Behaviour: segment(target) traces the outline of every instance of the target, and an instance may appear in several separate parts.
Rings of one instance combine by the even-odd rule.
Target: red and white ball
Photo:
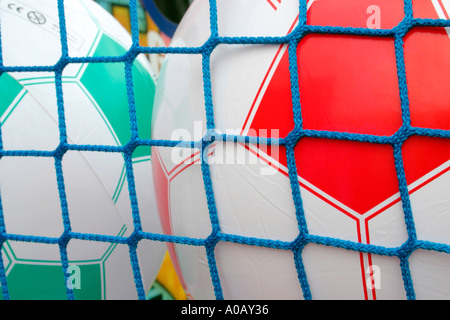
[[[303,137],[295,148],[298,177],[309,234],[392,248],[400,247],[408,239],[392,145]],[[375,37],[310,33],[302,39],[297,47],[299,84],[303,129],[391,136],[403,126],[394,37]],[[221,233],[274,240],[291,241],[298,237],[299,231],[288,173],[285,149],[220,141],[211,146],[208,156]],[[215,48],[210,61],[212,96],[216,131],[222,133],[283,138],[294,128],[294,120],[287,45],[252,45],[220,44]],[[312,299],[404,299],[406,295],[398,257],[365,253],[310,243],[301,251]],[[450,30],[443,28],[414,27],[404,38],[405,65],[412,127],[450,130],[450,61]],[[443,138],[412,136],[403,145],[402,154],[415,226],[418,239],[450,245],[450,140]],[[172,235],[205,239],[212,231],[198,152],[185,148],[154,148],[154,174],[160,214],[165,232]],[[219,242],[214,250],[224,299],[303,299],[292,251]],[[152,128],[154,139],[200,140],[206,129],[205,100],[201,54],[172,54],[167,57],[158,82]],[[264,36],[286,36],[298,25],[298,0],[228,0],[217,2],[219,36],[227,37]],[[404,0],[308,0],[307,20],[310,25],[392,29],[401,22],[405,15]],[[433,251],[415,250],[408,260],[417,299],[450,298],[450,255]],[[178,244],[168,244],[181,281],[189,296],[195,299],[215,299],[205,248]],[[172,47],[199,47],[210,37],[209,0],[197,0],[191,6],[173,38]],[[413,1],[414,18],[449,19],[450,1]]]

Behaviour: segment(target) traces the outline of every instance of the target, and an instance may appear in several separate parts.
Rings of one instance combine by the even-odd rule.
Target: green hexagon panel
[[[121,145],[125,145],[131,139],[131,128],[128,121],[122,120],[129,117],[129,98],[125,84],[125,67],[124,63],[92,63],[87,66],[81,77],[80,81],[96,101],[111,125],[118,138]],[[150,139],[151,135],[151,120],[153,100],[155,92],[155,83],[148,77],[148,73],[141,64],[135,62],[132,67],[133,89],[133,100],[135,104],[137,123],[140,139]],[[93,57],[118,56],[126,53],[125,49],[107,35],[102,35]],[[139,148],[133,155],[133,157],[150,156],[150,147],[147,148]],[[105,82],[105,76],[110,78]]]
[[[69,265],[76,268],[68,270],[69,279],[67,284],[64,277],[62,265],[60,260],[49,260],[28,259],[25,257],[20,257],[15,253],[13,244],[6,241],[2,249],[9,296],[13,300],[67,300],[67,287],[72,286],[74,296],[76,300],[99,300],[107,298],[106,264],[108,259],[118,244],[111,244],[107,249],[102,256],[97,259],[85,260],[69,261]],[[126,230],[125,225],[119,235],[120,237]],[[3,295],[0,294],[0,300],[3,300]]]
[[[0,120],[2,124],[5,121],[14,108],[25,94],[26,92],[21,84],[8,74],[4,72],[0,77],[0,87],[3,90],[0,90]]]

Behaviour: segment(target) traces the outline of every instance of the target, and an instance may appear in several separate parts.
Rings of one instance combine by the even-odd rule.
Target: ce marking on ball
[[[24,7],[18,6],[18,5],[14,3],[10,3],[9,2],[8,7],[10,10],[15,10],[19,13],[23,13],[22,12],[24,9]]]
[[[35,24],[45,24],[46,20],[45,16],[40,13],[36,11],[32,11],[28,12],[27,16],[30,21]]]
[[[44,15],[41,13],[37,11],[32,10],[27,13],[27,17],[29,21],[35,24],[41,25],[46,23],[46,19]],[[17,4],[18,3],[11,2],[7,5],[10,10],[16,11],[18,14],[22,14],[25,9],[24,7]]]

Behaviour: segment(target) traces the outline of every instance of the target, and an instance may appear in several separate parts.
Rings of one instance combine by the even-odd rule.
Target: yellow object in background
[[[160,31],[157,25],[152,19],[139,2],[137,2],[138,8],[139,41],[139,44],[144,47],[165,47],[169,45],[170,39]],[[96,0],[99,4],[113,15],[131,35],[131,23],[128,2],[128,0]],[[156,77],[159,73],[164,59],[164,54],[149,54],[148,57]]]
[[[167,291],[171,293],[171,294],[175,300],[186,300],[187,298],[185,293],[178,278],[169,255],[167,251],[161,267],[160,271],[157,276],[156,281],[164,287]]]
[[[130,34],[131,34],[131,27],[130,20],[129,11],[128,7],[116,5],[113,5],[112,8],[112,12],[111,12],[116,19],[127,29]]]

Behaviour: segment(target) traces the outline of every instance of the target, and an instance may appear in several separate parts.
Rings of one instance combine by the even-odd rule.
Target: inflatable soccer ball
[[[316,0],[303,1],[275,0],[244,1],[240,0],[217,1],[217,7],[211,9],[208,0],[197,0],[192,4],[173,38],[171,46],[180,50],[166,58],[157,87],[151,138],[181,141],[176,147],[154,148],[154,173],[158,206],[165,233],[193,239],[170,243],[169,248],[180,278],[190,297],[194,299],[432,299],[450,297],[450,235],[450,172],[450,89],[448,80],[450,43],[448,27],[449,1],[413,1],[412,9],[402,0]],[[202,54],[185,54],[197,47]]]
[[[122,62],[85,62],[84,58],[121,57],[131,47],[131,38],[127,32],[116,20],[93,1],[81,0],[64,1],[65,33],[60,31],[61,27],[57,0],[13,0],[0,3],[3,65],[9,69],[0,76],[0,102],[2,157],[0,163],[0,184],[2,213],[7,240],[3,243],[2,256],[9,297],[13,299],[65,299],[67,288],[73,289],[74,299],[136,299],[138,295],[128,245],[117,243],[118,237],[127,238],[135,230],[133,217],[139,213],[142,231],[160,233],[161,229],[157,214],[152,179],[150,147],[136,147],[131,160],[134,175],[133,188],[136,193],[138,212],[132,212],[132,202],[125,159],[121,152],[103,152],[126,145],[132,139],[129,111],[130,104],[127,86],[132,86],[139,135],[140,139],[150,139],[151,116],[155,85],[148,61],[139,56],[130,67],[133,83],[126,82],[126,64]],[[159,269],[166,250],[164,244],[143,240],[137,246],[138,266],[142,277],[144,290],[148,292]],[[65,278],[62,268],[60,246],[54,241],[68,231],[72,232],[67,248],[69,267]],[[73,61],[59,69],[58,64],[64,50]],[[61,143],[69,146],[62,156],[61,164],[57,161]]]

